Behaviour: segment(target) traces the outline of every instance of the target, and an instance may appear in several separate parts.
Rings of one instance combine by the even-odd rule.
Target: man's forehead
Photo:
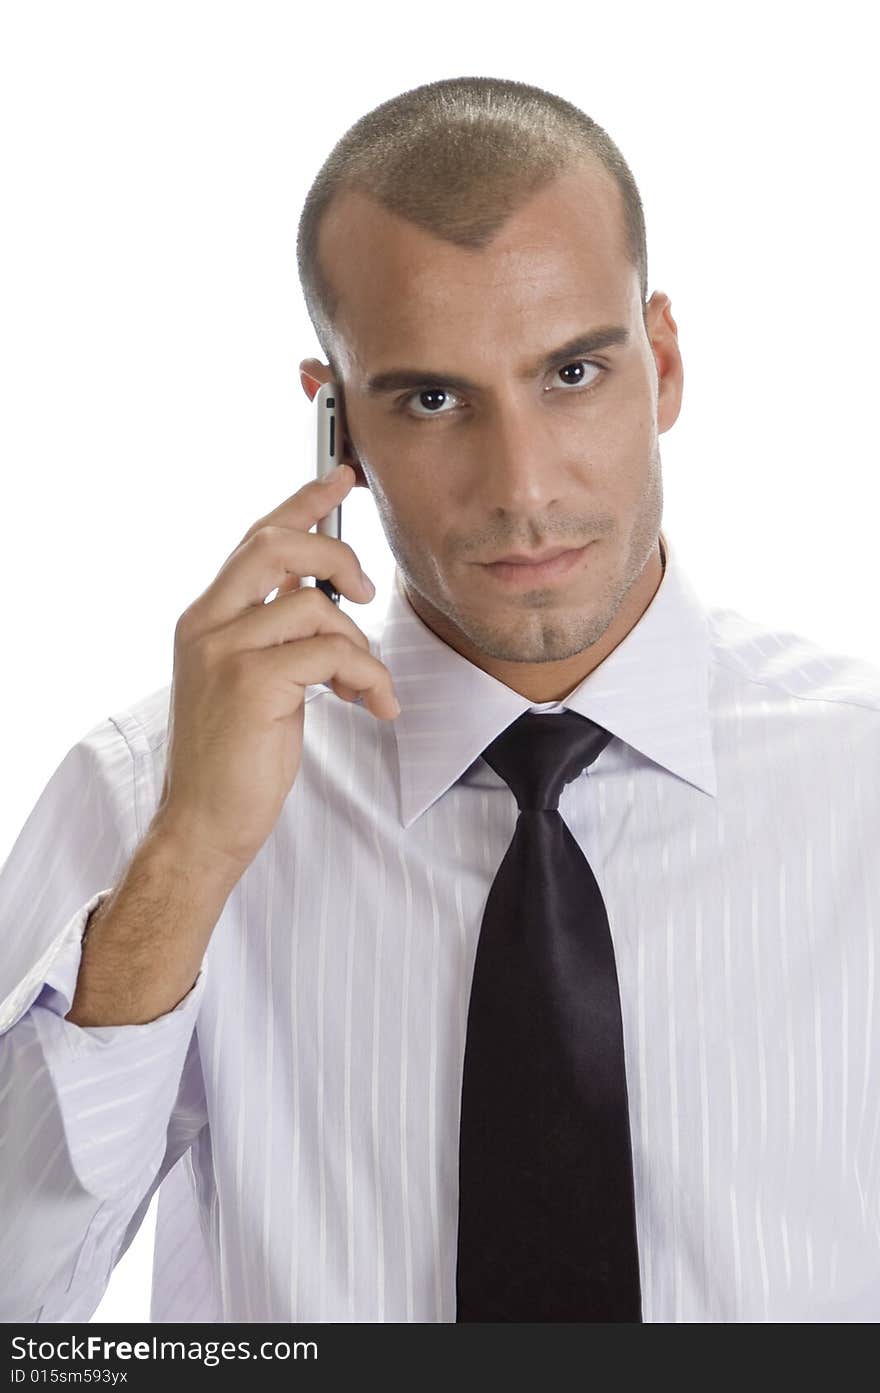
[[[571,332],[628,319],[632,293],[638,294],[636,269],[625,253],[620,211],[608,197],[607,176],[602,187],[581,172],[553,182],[512,214],[482,251],[454,245],[378,207],[373,199],[358,190],[349,191],[330,206],[320,239],[321,262],[337,296],[336,323],[341,352],[354,376],[370,372],[390,342],[428,362],[426,351],[445,327],[453,329],[456,340],[492,335],[494,323],[505,336],[534,328],[550,348]]]
[[[362,279],[366,268],[387,269],[405,274],[439,259],[464,264],[476,259],[490,264],[529,252],[540,257],[543,249],[573,247],[581,243],[623,252],[623,209],[619,188],[604,169],[600,177],[592,171],[556,177],[503,217],[482,247],[464,246],[386,208],[360,189],[348,190],[334,198],[324,214],[319,231],[318,246],[322,266],[334,282],[347,272]]]

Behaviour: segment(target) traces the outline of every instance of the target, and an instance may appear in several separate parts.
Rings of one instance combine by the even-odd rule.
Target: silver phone
[[[321,384],[313,400],[317,413],[316,450],[316,478],[321,479],[342,462],[344,429],[341,397],[334,382]],[[341,503],[317,523],[316,532],[336,538],[341,538]],[[330,580],[316,579],[315,584],[338,606],[341,596]]]

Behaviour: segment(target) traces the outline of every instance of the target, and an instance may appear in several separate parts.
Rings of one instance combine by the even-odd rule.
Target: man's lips
[[[497,582],[526,587],[548,583],[569,574],[579,565],[591,543],[579,548],[554,548],[543,553],[537,553],[534,560],[523,560],[519,553],[514,560],[503,559],[481,564],[487,575]]]
[[[554,559],[568,551],[583,549],[564,546],[550,549],[543,552],[530,554],[524,553],[511,553],[483,563],[488,565],[504,563],[509,564],[516,564],[535,565]]]

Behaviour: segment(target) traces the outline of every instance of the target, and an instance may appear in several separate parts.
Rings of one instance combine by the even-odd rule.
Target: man
[[[878,1032],[875,994],[880,676],[866,664],[700,604],[662,527],[659,435],[678,419],[684,374],[668,295],[643,296],[628,182],[591,147],[574,156],[560,99],[495,79],[454,79],[405,94],[358,124],[354,148],[381,152],[384,201],[355,182],[318,205],[315,263],[304,262],[328,314],[313,313],[328,359],[300,363],[307,396],[332,379],[346,407],[345,458],[375,500],[398,569],[385,625],[369,637],[301,577],[334,577],[349,600],[368,599],[348,544],[308,532],[351,488],[352,475],[308,486],[251,529],[177,627],[174,684],[92,729],[58,766],[0,877],[5,970],[0,985],[0,1127],[6,1146],[2,1317],[38,1321],[87,1319],[160,1184],[153,1321],[873,1320],[880,1310]],[[496,767],[498,740],[526,730],[523,759],[556,730],[594,741],[534,807]],[[517,185],[493,126],[501,111],[534,156]],[[443,195],[430,218],[408,177],[434,148]],[[541,954],[563,916],[575,931],[562,975]],[[534,111],[561,113],[554,168],[535,133]],[[582,1086],[602,1078],[601,1106],[554,1094],[567,1072]],[[461,126],[441,97],[478,107],[486,122]],[[529,939],[525,994],[505,971]],[[446,121],[453,156],[431,143]],[[477,225],[483,203],[497,214],[490,231]],[[580,975],[580,943],[597,955]]]

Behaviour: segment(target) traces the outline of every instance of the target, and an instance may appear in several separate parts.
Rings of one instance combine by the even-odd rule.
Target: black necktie
[[[457,1292],[457,1321],[641,1322],[641,1306],[631,1147],[619,989],[608,917],[594,874],[557,808],[562,788],[595,760],[612,734],[573,710],[556,714],[525,713],[488,746],[483,757],[510,787],[520,808],[514,835],[490,889],[477,947],[468,1016],[461,1102]]]

